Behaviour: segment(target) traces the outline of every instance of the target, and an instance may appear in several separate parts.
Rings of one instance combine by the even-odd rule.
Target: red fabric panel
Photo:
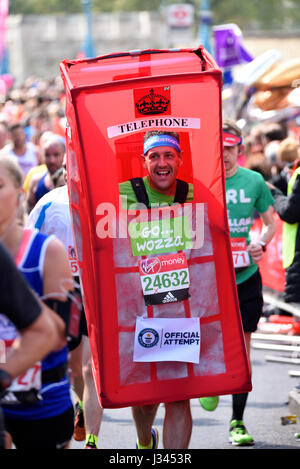
[[[283,223],[278,214],[274,213],[274,216],[276,224],[276,231],[274,236],[268,246],[259,264],[263,285],[276,291],[280,292],[284,292],[285,278],[285,271],[282,265],[282,231]],[[259,217],[255,222],[252,228],[252,233],[258,238],[262,228],[262,221]]]

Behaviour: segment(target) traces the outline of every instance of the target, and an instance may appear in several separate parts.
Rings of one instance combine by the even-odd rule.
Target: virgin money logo
[[[142,260],[140,264],[140,268],[142,273],[147,275],[152,274],[158,273],[159,272],[161,268],[161,264],[159,258],[155,257],[156,258],[150,258]]]

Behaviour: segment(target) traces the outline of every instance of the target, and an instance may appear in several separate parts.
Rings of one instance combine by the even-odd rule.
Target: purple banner
[[[242,35],[240,30],[238,26],[234,24],[225,25],[217,26],[213,28],[214,33],[215,45],[215,58],[219,66],[226,69],[231,68],[232,66],[241,64],[245,62],[249,62],[253,60],[253,58],[245,49],[242,44]]]

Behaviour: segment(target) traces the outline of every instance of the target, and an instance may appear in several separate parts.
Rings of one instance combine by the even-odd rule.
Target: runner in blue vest
[[[73,438],[77,441],[85,440],[85,449],[97,449],[98,434],[99,434],[103,410],[100,406],[92,372],[92,367],[91,352],[84,309],[81,313],[79,340],[75,343],[69,357],[69,367],[71,370],[74,390],[78,398],[76,405],[76,412]],[[72,228],[67,182],[66,161],[66,156],[64,156],[63,169],[65,185],[56,188],[44,195],[37,203],[29,215],[27,221],[27,227],[36,228],[46,235],[55,235],[64,245],[68,256],[71,269],[76,287],[76,291],[82,301],[79,276],[79,269],[76,258]]]
[[[7,356],[3,348],[4,342],[0,342],[0,402],[13,380],[22,374],[37,361],[43,358],[46,354],[60,346],[65,342],[64,332],[65,326],[63,322],[60,318],[37,299],[24,279],[22,275],[18,270],[12,257],[0,241],[0,263],[1,267],[0,286],[0,310],[5,311],[5,315],[0,315],[0,330],[7,321],[11,321],[18,330],[19,336],[19,345]],[[5,441],[4,423],[0,406],[0,449],[6,448]]]
[[[70,391],[70,385],[67,373],[68,346],[67,345],[46,356],[41,363],[36,363],[24,376],[20,377],[9,387],[6,402],[3,406],[6,430],[11,436],[16,448],[47,448],[60,449],[66,447],[73,434],[74,414]],[[73,280],[64,247],[61,242],[53,237],[48,237],[35,230],[26,230],[20,224],[18,215],[19,201],[22,196],[22,174],[17,164],[11,159],[4,157],[0,161],[0,232],[4,243],[14,258],[18,267],[31,287],[45,302],[68,322],[69,313],[68,292],[73,289]],[[10,321],[2,322],[0,337],[9,348],[18,338],[18,333],[15,327]]]

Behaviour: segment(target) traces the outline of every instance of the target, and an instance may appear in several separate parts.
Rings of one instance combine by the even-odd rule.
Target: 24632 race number
[[[170,288],[175,289],[183,287],[189,286],[188,276],[189,277],[187,269],[183,270],[175,271],[171,272],[167,272],[162,274],[157,274],[153,276],[151,275],[142,277],[143,289],[144,292],[159,292],[169,290]]]
[[[183,300],[188,297],[188,291],[190,283],[188,267],[186,257],[184,253],[179,254],[169,255],[147,259],[139,262],[140,278],[146,305],[174,302]]]

